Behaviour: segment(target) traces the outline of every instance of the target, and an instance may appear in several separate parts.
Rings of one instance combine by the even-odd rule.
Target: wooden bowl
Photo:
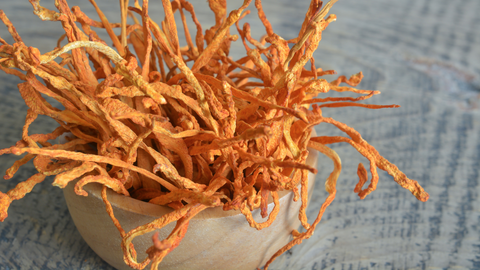
[[[250,227],[244,215],[237,211],[223,211],[221,207],[206,209],[191,220],[185,237],[177,248],[164,258],[160,265],[160,269],[252,269],[263,266],[272,255],[292,239],[291,232],[299,227],[298,213],[301,205],[301,201],[293,202],[293,192],[284,191],[280,193],[280,211],[276,219],[271,226],[259,231]],[[89,193],[87,197],[79,196],[74,193],[74,181],[64,189],[64,195],[72,218],[79,232],[91,248],[104,260],[117,269],[132,269],[124,263],[120,235],[107,213],[101,195],[101,185],[95,183],[87,185],[84,189]],[[171,211],[171,208],[152,204],[118,194],[108,189],[108,198],[113,208],[116,217],[126,232],[132,229],[145,224]],[[138,254],[138,261],[142,261],[146,257],[145,250],[153,244],[151,237],[153,232],[134,238],[135,248]],[[159,239],[165,239],[176,224],[174,222],[159,230]],[[312,149],[306,163],[316,168],[318,153]],[[252,213],[255,220],[261,222],[260,209],[255,209]],[[309,191],[313,191],[314,175],[309,173]],[[273,209],[274,203],[269,203],[268,208],[269,213]]]

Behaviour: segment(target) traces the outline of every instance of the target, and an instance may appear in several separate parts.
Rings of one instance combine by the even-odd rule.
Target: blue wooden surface
[[[375,104],[400,104],[400,109],[370,110],[355,108],[346,110],[325,109],[324,114],[353,126],[388,159],[394,163],[410,177],[419,181],[430,194],[428,203],[420,203],[407,191],[397,186],[386,173],[381,173],[378,189],[362,201],[352,192],[357,180],[356,171],[357,163],[366,161],[349,146],[339,145],[334,147],[342,159],[344,169],[338,182],[338,196],[327,211],[314,236],[285,254],[272,265],[272,269],[448,269],[480,269],[480,175],[480,98],[480,0],[397,1],[379,0],[366,1],[340,0],[331,11],[339,17],[324,33],[320,47],[315,55],[317,66],[336,69],[339,74],[350,75],[362,70],[366,78],[358,88],[382,90],[382,95],[370,99]],[[69,216],[61,190],[50,185],[51,180],[46,180],[23,199],[12,203],[8,217],[0,226],[0,269],[111,269],[83,241]],[[27,0],[1,1],[0,6],[14,23],[26,44],[39,47],[42,54],[52,49],[63,30],[59,23],[39,21]],[[17,80],[0,72],[0,148],[9,147],[20,138],[26,107],[16,88]],[[264,1],[264,6],[275,32],[287,39],[297,35],[309,1]],[[322,183],[331,170],[330,161],[324,157],[320,162],[316,188],[308,213],[313,219],[326,195]],[[21,169],[13,179],[0,182],[0,190],[5,192],[34,173],[33,165]],[[45,133],[53,130],[57,123],[45,117],[40,117],[31,129],[31,133]],[[205,1],[192,1],[202,23],[212,23],[212,18]],[[105,0],[98,3],[110,19],[115,21],[117,1]],[[251,5],[252,13],[249,17],[256,38],[264,32]],[[11,166],[17,157],[6,155],[0,157],[0,173]],[[69,1],[71,6],[79,5],[86,14],[96,14],[88,1]],[[339,134],[325,123],[317,127],[318,135]],[[160,3],[154,3],[150,15],[157,20],[162,20]],[[5,27],[0,26],[0,36],[8,42],[13,43]],[[53,1],[42,0],[42,4],[53,9]],[[231,7],[238,5],[236,1],[228,1]]]

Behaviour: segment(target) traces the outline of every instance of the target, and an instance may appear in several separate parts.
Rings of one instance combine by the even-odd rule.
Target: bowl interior
[[[108,189],[107,191],[108,195],[108,199],[112,205],[120,209],[148,216],[157,217],[162,216],[174,210],[170,207],[158,205],[142,201],[116,193]],[[240,210],[234,210],[224,211],[222,207],[212,207],[205,210],[196,215],[193,219],[219,218],[241,214]],[[101,195],[102,185],[97,183],[92,183],[85,186],[84,190],[88,192],[89,196],[93,196],[102,200]],[[312,149],[309,149],[309,154],[305,164],[315,167],[318,157],[318,152]],[[290,190],[279,191],[279,199],[292,192]],[[269,198],[269,204],[274,203],[271,195]],[[313,181],[309,181],[309,186],[313,185]],[[311,191],[309,195],[311,196]]]

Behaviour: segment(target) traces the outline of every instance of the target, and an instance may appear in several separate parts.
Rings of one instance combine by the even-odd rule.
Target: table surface
[[[388,159],[394,163],[411,178],[417,180],[431,196],[427,203],[418,202],[408,191],[398,186],[391,177],[382,171],[377,190],[361,201],[352,191],[357,181],[356,170],[358,162],[369,163],[347,144],[334,147],[342,159],[344,169],[339,179],[337,197],[328,209],[314,235],[276,260],[270,269],[480,269],[480,110],[480,0],[407,0],[401,1],[379,0],[339,0],[332,9],[339,19],[327,28],[315,56],[318,67],[335,69],[340,74],[350,75],[362,70],[365,78],[358,88],[382,90],[382,94],[371,99],[374,104],[398,104],[403,107],[396,109],[368,110],[363,108],[339,109],[325,109],[324,113],[355,128]],[[91,250],[78,233],[69,215],[61,190],[44,181],[23,199],[12,203],[8,217],[0,226],[0,269],[112,269]],[[62,30],[59,23],[39,21],[27,0],[2,1],[0,6],[13,22],[27,45],[35,45],[43,53],[52,50]],[[27,108],[16,89],[17,79],[0,72],[0,148],[9,147],[19,139]],[[309,1],[263,0],[264,7],[276,33],[289,40],[297,35]],[[332,167],[328,158],[321,158],[316,188],[308,213],[314,219],[326,195],[323,184]],[[33,166],[22,168],[13,179],[0,182],[0,190],[5,192],[34,173]],[[48,133],[57,124],[46,117],[39,117],[30,133]],[[213,17],[204,1],[199,5],[193,1],[201,22],[211,22]],[[118,1],[97,1],[111,20],[115,20],[116,9],[112,8]],[[256,38],[263,32],[251,3],[252,14],[248,16]],[[4,172],[18,158],[11,155],[0,156],[0,171]],[[86,14],[96,14],[88,1],[69,1],[70,6],[79,5]],[[325,123],[317,127],[318,135],[338,134]],[[0,36],[12,44],[7,29],[1,26]],[[159,3],[154,3],[150,14],[162,14]],[[42,5],[54,9],[52,0],[42,0]],[[232,9],[239,1],[228,1]],[[164,17],[150,15],[158,21]]]

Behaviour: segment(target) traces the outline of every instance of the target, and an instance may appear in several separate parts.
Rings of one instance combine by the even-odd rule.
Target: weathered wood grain
[[[358,108],[344,110],[325,109],[324,114],[353,126],[388,159],[394,163],[411,178],[418,180],[431,195],[427,203],[420,203],[407,191],[402,189],[385,173],[381,173],[378,189],[362,201],[352,192],[357,181],[356,170],[358,162],[367,162],[348,145],[334,146],[342,159],[344,168],[339,180],[337,197],[327,211],[314,236],[282,256],[272,265],[272,269],[445,269],[449,268],[480,269],[480,109],[480,15],[480,1],[474,0],[409,0],[401,1],[373,0],[369,1],[340,0],[331,11],[339,17],[324,33],[320,47],[315,55],[318,66],[335,69],[341,74],[349,75],[362,70],[365,76],[360,88],[381,90],[382,94],[371,99],[372,104],[401,104],[399,109],[369,110]],[[51,186],[48,179],[23,199],[12,204],[8,217],[0,226],[0,269],[110,269],[82,240],[70,218],[60,190]],[[33,15],[28,0],[16,1],[1,1],[0,6],[9,16],[27,44],[39,47],[42,53],[50,51],[61,31],[60,24],[41,21]],[[0,72],[0,148],[9,147],[20,137],[26,108],[15,86],[19,81]],[[276,33],[288,39],[297,35],[309,1],[264,1],[263,5]],[[12,180],[0,182],[0,190],[5,191],[33,173],[33,166],[20,170]],[[313,220],[326,194],[318,183],[308,213]],[[31,132],[49,132],[56,123],[44,117],[32,127]],[[208,8],[193,1],[202,24],[213,20]],[[318,180],[321,184],[331,170],[330,161],[325,158],[320,161]],[[114,20],[116,10],[110,7],[117,1],[98,1],[108,16]],[[252,8],[251,21],[254,36],[259,37],[263,31]],[[16,159],[12,156],[0,156],[0,171],[5,171]],[[69,1],[71,6],[79,5],[85,13],[92,14],[93,8],[85,1]],[[317,129],[317,134],[339,134],[336,130],[322,123]],[[0,27],[0,36],[11,42],[5,27]],[[150,14],[162,14],[158,2],[154,9]],[[53,7],[53,1],[42,0],[44,6]],[[233,8],[236,1],[228,1]]]

